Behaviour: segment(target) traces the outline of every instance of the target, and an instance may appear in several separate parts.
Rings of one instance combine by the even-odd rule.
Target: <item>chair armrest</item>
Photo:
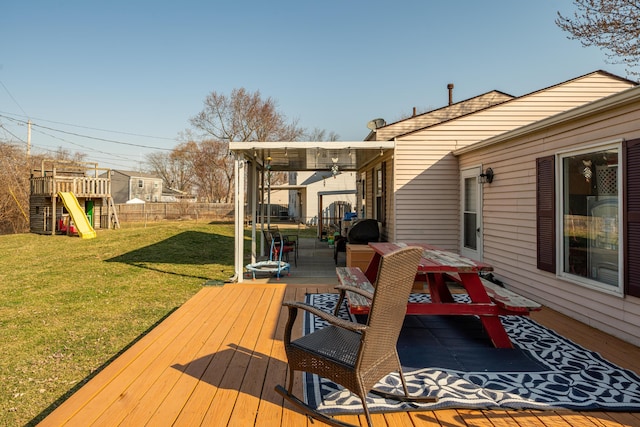
[[[342,319],[324,311],[314,306],[300,302],[283,302],[283,305],[289,307],[290,312],[293,310],[301,309],[309,312],[317,316],[335,326],[356,332],[360,332],[364,331],[369,327],[366,325],[357,323]]]
[[[353,292],[363,296],[369,299],[373,299],[373,294],[370,292],[360,288],[352,286],[344,285],[339,285],[334,288],[338,290]]]

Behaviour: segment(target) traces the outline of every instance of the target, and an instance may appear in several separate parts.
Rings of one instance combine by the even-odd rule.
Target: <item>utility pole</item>
[[[30,158],[31,144],[31,120],[29,119],[27,125],[28,123],[27,134],[27,149],[26,154],[28,160]]]

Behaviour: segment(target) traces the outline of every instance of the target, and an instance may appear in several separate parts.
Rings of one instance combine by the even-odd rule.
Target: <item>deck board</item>
[[[324,426],[318,420],[313,423],[283,400],[273,389],[276,384],[286,385],[288,372],[282,339],[288,312],[281,304],[283,300],[303,300],[306,293],[329,292],[334,290],[324,285],[286,285],[285,281],[275,284],[250,283],[204,288],[196,295],[123,353],[41,422],[42,426],[132,425],[221,426]],[[445,410],[404,413],[373,414],[375,425],[400,426],[517,426],[526,427],[549,426],[575,426],[604,427],[640,425],[640,414],[618,412],[522,411]],[[545,308],[531,317],[579,344],[601,354],[610,361],[637,372],[640,349]],[[363,416],[344,416],[339,419],[366,426]],[[298,373],[294,379],[294,392],[300,393],[302,380]],[[302,315],[293,331],[300,335]]]
[[[121,421],[126,425],[141,425],[145,423],[162,403],[167,393],[176,382],[180,380],[181,372],[174,366],[187,366],[195,358],[204,338],[202,334],[210,334],[209,342],[217,346],[221,340],[216,338],[215,332],[220,331],[224,333],[228,322],[236,312],[245,306],[246,302],[242,295],[238,295],[234,303],[226,306],[227,310],[212,310],[209,305],[197,313],[193,320],[184,324],[179,335],[173,338],[163,351],[153,361],[127,390],[127,394],[135,396],[138,398],[117,401],[105,416],[105,424],[114,419],[115,413],[127,415]],[[184,376],[183,381],[196,387],[197,379],[193,375]],[[211,333],[211,328],[217,323],[218,327]],[[132,376],[137,374],[132,371]],[[246,295],[251,295],[245,291]]]
[[[241,349],[245,346],[251,347],[251,342],[257,339],[248,327],[252,315],[259,316],[264,316],[269,303],[269,295],[262,289],[262,294],[250,297],[258,299],[256,310],[252,311],[253,305],[248,301],[241,300],[237,307],[229,310],[238,314],[237,318],[226,313],[223,320],[216,325],[216,331],[228,329],[233,332],[223,337],[213,340],[209,337],[203,336],[202,340],[206,343],[208,339],[211,344],[201,346],[191,360],[185,360],[182,365],[183,375],[190,377],[195,380],[195,385],[191,387],[192,380],[186,379],[175,385],[161,406],[157,408],[150,420],[152,425],[157,425],[168,420],[177,418],[185,407],[185,403],[180,396],[195,394],[197,384],[203,380],[212,384],[217,384],[216,380],[211,381],[206,379],[207,371],[220,372],[224,369],[224,376],[220,383],[219,389],[215,393],[202,387],[197,392],[201,394],[200,398],[210,409],[213,398],[221,393],[224,400],[225,405],[216,405],[217,415],[222,418],[226,414],[230,414],[233,408],[231,396],[224,396],[224,379],[236,375],[237,368],[243,369],[242,362],[247,356]],[[192,411],[195,416],[202,411]],[[232,347],[235,340],[237,348]],[[201,410],[202,406],[196,405]]]

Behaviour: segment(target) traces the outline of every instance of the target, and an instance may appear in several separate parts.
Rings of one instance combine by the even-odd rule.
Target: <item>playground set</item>
[[[33,170],[30,181],[30,232],[44,234],[58,234],[77,235],[83,239],[96,238],[96,229],[119,228],[119,222],[111,194],[111,186],[109,169],[99,169],[97,163],[53,160],[43,160],[40,169]]]

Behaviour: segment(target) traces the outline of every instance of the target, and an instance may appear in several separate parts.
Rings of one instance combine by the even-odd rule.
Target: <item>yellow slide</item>
[[[80,206],[78,200],[72,192],[59,192],[58,194],[62,200],[74,223],[80,237],[84,239],[96,238],[96,232],[91,225],[84,211]]]

